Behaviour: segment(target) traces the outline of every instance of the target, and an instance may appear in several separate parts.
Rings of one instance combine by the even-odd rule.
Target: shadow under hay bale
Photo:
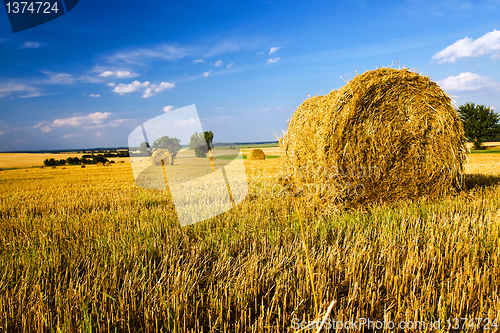
[[[260,149],[252,149],[247,156],[247,160],[265,160],[265,153]]]
[[[425,77],[406,69],[380,68],[357,76],[337,91],[333,91],[326,95],[308,98],[295,112],[288,123],[288,130],[279,141],[284,178],[290,184],[289,188],[312,200],[306,200],[314,205],[319,204],[326,212],[344,207],[358,207],[362,205],[381,202],[391,202],[402,199],[416,199],[423,196],[436,197],[455,191],[463,186],[463,165],[466,160],[466,142],[462,123],[450,99],[436,83]]]
[[[464,177],[464,185],[465,183],[464,189],[469,190],[478,187],[483,187],[494,186],[498,184],[500,184],[500,177],[498,176],[493,175],[475,174],[466,174]]]

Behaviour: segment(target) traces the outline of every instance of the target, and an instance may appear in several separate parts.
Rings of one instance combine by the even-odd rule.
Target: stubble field
[[[88,166],[83,169],[79,167],[3,170],[0,174],[0,332],[296,332],[296,323],[318,319],[335,299],[329,317],[341,321],[360,318],[384,321],[440,321],[443,332],[447,330],[447,318],[488,318],[491,325],[500,314],[500,154],[470,154],[466,182],[468,189],[438,201],[399,202],[391,206],[368,207],[363,211],[348,211],[325,217],[319,212],[301,210],[314,277],[314,286],[320,313],[315,313],[314,299],[301,237],[299,218],[291,197],[276,194],[273,189],[279,175],[279,159],[260,161],[245,161],[251,194],[234,209],[212,219],[183,228],[179,226],[171,198],[166,191],[141,189],[135,185],[130,164],[116,164],[109,167]]]

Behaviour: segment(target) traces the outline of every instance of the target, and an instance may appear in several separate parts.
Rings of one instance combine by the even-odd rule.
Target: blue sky
[[[345,85],[344,80],[378,67],[401,66],[414,69],[436,81],[460,104],[470,101],[500,110],[500,1],[430,1],[426,0],[386,1],[151,1],[82,0],[73,10],[55,20],[31,29],[13,34],[5,10],[0,9],[0,151],[43,149],[59,149],[126,146],[128,136],[138,125],[169,110],[195,104],[205,130],[213,130],[215,141],[271,141],[286,128],[287,120],[308,95],[322,94]]]

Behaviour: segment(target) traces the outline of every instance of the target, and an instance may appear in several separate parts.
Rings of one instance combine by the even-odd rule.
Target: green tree
[[[152,147],[154,150],[159,149],[164,149],[168,150],[168,151],[172,157],[171,162],[171,166],[172,164],[173,166],[175,157],[182,148],[180,144],[181,139],[175,138],[169,138],[168,136],[164,136],[160,138],[159,138],[153,142]]]
[[[205,141],[207,142],[208,150],[212,150],[213,146],[213,135],[212,131],[204,131],[203,134],[204,132]]]
[[[150,156],[151,152],[151,148],[148,142],[142,142],[139,147],[140,155],[141,156]]]
[[[499,123],[500,119],[499,115],[494,112],[491,108],[484,105],[477,105],[468,102],[463,105],[459,106],[457,110],[463,123],[464,127],[465,135],[469,141],[472,141],[474,145],[474,149],[483,149],[482,143],[489,138],[493,137],[500,134],[500,127]]]
[[[199,133],[195,132],[191,137],[190,139],[189,148],[195,150],[195,156],[200,157],[206,157],[207,154],[209,150],[208,146],[204,132]]]

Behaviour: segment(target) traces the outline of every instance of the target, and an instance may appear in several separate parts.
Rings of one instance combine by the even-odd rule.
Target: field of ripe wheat
[[[314,279],[312,289],[302,241],[300,220],[292,198],[275,191],[279,172],[278,159],[246,162],[250,194],[237,208],[209,220],[181,228],[178,223],[171,196],[165,191],[143,189],[135,185],[130,164],[116,164],[109,167],[89,166],[83,169],[77,166],[52,169],[21,169],[0,171],[0,331],[15,332],[296,332],[297,323],[319,319],[333,303],[328,316],[342,322],[356,317],[385,321],[440,321],[445,332],[448,319],[458,318],[500,320],[500,154],[470,154],[466,173],[467,190],[435,202],[425,199],[323,216],[320,211],[301,210],[301,197],[296,198],[301,216]]]

